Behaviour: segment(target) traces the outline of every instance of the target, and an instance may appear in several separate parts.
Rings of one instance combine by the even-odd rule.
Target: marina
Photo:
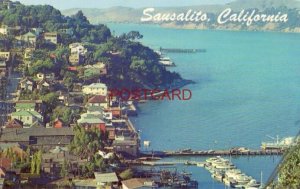
[[[206,164],[204,166],[211,174],[211,176],[213,179],[223,183],[227,186],[230,187],[235,188],[256,189],[261,188],[261,181],[260,183],[258,182],[250,176],[249,176],[244,173],[233,164],[230,160],[217,156],[218,157],[213,157],[206,160]]]

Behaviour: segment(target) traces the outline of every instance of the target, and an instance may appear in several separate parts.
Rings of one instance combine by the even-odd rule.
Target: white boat
[[[222,169],[225,170],[223,169],[228,170],[236,168],[235,165],[234,165],[231,163],[227,163],[225,164],[217,165],[215,166],[217,170],[218,169]]]
[[[168,66],[175,66],[174,62],[168,57],[164,57],[160,58],[159,62],[161,65]]]
[[[225,176],[229,178],[234,178],[241,174],[242,174],[241,170],[237,169],[230,169],[232,170],[228,170],[225,172]]]
[[[211,176],[212,178],[218,181],[222,182],[224,177],[224,175],[222,173],[218,172],[214,172]]]
[[[195,165],[198,167],[205,167],[206,165],[206,163],[204,162],[199,162]]]
[[[237,183],[234,179],[228,178],[225,177],[223,180],[223,181],[226,186],[235,187],[235,186]]]
[[[214,157],[206,159],[206,161],[207,163],[211,163],[221,159],[221,157],[219,156],[215,156],[217,157]]]
[[[237,183],[239,185],[243,187],[247,184],[252,180],[252,178],[244,174],[241,174],[239,175],[234,178],[233,178]]]
[[[257,189],[262,185],[259,183],[254,179],[251,179],[253,180],[249,180],[251,181],[245,185],[244,188],[247,189],[251,189],[256,188]]]

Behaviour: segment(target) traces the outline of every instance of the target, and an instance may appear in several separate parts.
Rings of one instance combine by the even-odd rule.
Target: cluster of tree
[[[62,121],[65,125],[69,125],[78,114],[79,116],[79,110],[72,110],[71,108],[64,106],[58,106],[56,107],[55,107],[52,113],[52,118],[51,120],[53,121],[58,118],[62,120]]]
[[[73,128],[74,132],[74,138],[72,142],[69,146],[70,151],[82,158],[85,158],[92,157],[98,150],[103,148],[107,140],[107,135],[99,130],[98,128],[94,128],[90,130],[87,130],[83,127],[77,125]]]
[[[61,29],[65,29],[74,28],[74,35],[72,36],[63,35],[63,40],[68,41],[81,41],[97,43],[104,42],[111,37],[111,33],[109,29],[104,25],[94,25],[90,24],[86,17],[85,17],[81,11],[73,16],[69,17],[62,15],[60,11],[51,6],[47,5],[43,5],[27,6],[20,4],[15,7],[10,9],[5,9],[1,11],[0,22],[6,25],[11,26],[21,26],[22,28],[21,33],[29,32],[31,28],[42,28],[46,31],[52,32],[56,32]]]
[[[42,157],[42,151],[40,150],[38,151],[32,155],[31,164],[31,174],[37,174],[39,175],[41,171]]]
[[[0,155],[1,157],[5,157],[10,159],[14,162],[13,167],[17,167],[18,165],[26,162],[26,161],[29,157],[30,156],[26,153],[17,153],[12,149],[14,148],[8,148],[3,151],[2,151]]]
[[[97,153],[99,149],[103,149],[104,145],[107,141],[107,134],[103,133],[97,128],[91,130],[87,130],[83,127],[77,126],[74,129],[75,134],[74,138],[72,142],[69,146],[70,151],[82,158],[87,158],[89,162],[83,163],[85,164],[79,166],[77,171],[74,174],[87,178],[93,177],[94,170],[95,171],[105,172],[109,168],[109,164],[119,164],[120,162],[117,156],[115,155],[105,160],[101,155]],[[65,173],[64,170],[60,173]],[[67,169],[66,165],[64,169]]]
[[[157,87],[161,86],[164,87],[168,86],[172,83],[177,79],[182,79],[178,74],[167,71],[165,67],[159,64],[159,55],[149,48],[143,45],[139,42],[134,40],[141,38],[143,36],[136,31],[132,31],[127,34],[124,34],[119,37],[111,38],[108,42],[97,47],[94,56],[95,60],[105,62],[107,66],[108,70],[108,75],[105,81],[107,82],[108,86],[113,88],[118,87],[122,87],[126,86],[127,88],[146,87],[144,86]],[[110,54],[107,52],[114,52],[117,54]]]
[[[52,71],[56,73],[61,73],[69,88],[77,75],[68,74],[68,76],[64,77],[68,63],[69,50],[66,45],[73,42],[83,42],[88,44],[90,53],[86,55],[86,63],[92,63],[96,61],[101,61],[107,63],[109,75],[106,79],[109,86],[118,87],[117,85],[139,87],[145,84],[148,86],[155,86],[172,83],[174,79],[179,78],[179,75],[168,71],[162,66],[158,64],[158,55],[151,49],[136,41],[143,37],[139,32],[133,31],[116,37],[112,36],[110,30],[104,25],[91,25],[88,20],[81,11],[72,16],[63,16],[60,11],[51,6],[46,5],[30,6],[25,6],[21,4],[14,8],[2,10],[0,18],[0,22],[9,26],[21,26],[23,34],[31,29],[29,28],[42,28],[46,31],[51,31],[55,32],[69,28],[73,29],[73,35],[69,35],[60,33],[60,40],[63,45],[54,48],[46,45],[42,42],[37,41],[38,50],[35,51],[33,55],[32,64],[27,73],[32,76],[38,72],[47,72]],[[115,57],[110,57],[109,51],[115,52],[117,51],[121,52],[121,56]],[[48,56],[52,54],[55,58]],[[92,78],[84,78],[87,79],[94,79]]]

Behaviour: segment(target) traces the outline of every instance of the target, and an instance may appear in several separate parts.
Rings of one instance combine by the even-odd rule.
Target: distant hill
[[[173,12],[178,13],[185,12],[190,9],[198,11],[199,10],[211,14],[214,18],[218,17],[216,15],[226,8],[230,8],[234,11],[239,11],[243,9],[257,9],[261,12],[268,12],[268,13],[277,11],[289,12],[293,16],[292,20],[285,24],[259,24],[254,27],[246,28],[242,26],[234,27],[238,25],[236,25],[231,23],[220,28],[212,23],[210,24],[203,25],[192,23],[167,23],[161,24],[167,27],[176,27],[194,29],[194,28],[203,29],[219,29],[258,30],[296,31],[300,30],[295,23],[299,23],[295,17],[295,13],[299,16],[300,5],[300,1],[296,0],[238,0],[222,5],[202,5],[196,6],[174,7],[155,7],[156,12],[167,13]],[[95,24],[102,23],[114,22],[129,23],[139,23],[142,16],[144,8],[140,8],[136,9],[127,7],[119,7],[121,6],[104,9],[72,9],[62,11],[63,14],[68,15],[72,15],[81,10],[86,15],[90,22]]]

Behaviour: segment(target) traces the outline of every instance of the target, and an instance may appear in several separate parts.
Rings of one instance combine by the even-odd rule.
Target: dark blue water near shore
[[[142,140],[151,140],[150,150],[171,150],[187,148],[191,148],[196,150],[234,147],[241,146],[258,149],[262,141],[269,140],[266,135],[285,137],[295,135],[300,127],[297,123],[300,118],[300,64],[299,59],[300,39],[298,34],[250,32],[207,31],[168,29],[156,26],[125,24],[112,24],[108,26],[118,34],[134,30],[140,31],[144,36],[142,42],[154,48],[164,47],[169,48],[205,48],[208,52],[193,54],[167,54],[176,63],[177,67],[169,69],[180,73],[184,78],[194,80],[196,84],[185,86],[193,92],[193,98],[189,101],[156,101],[140,105],[141,112],[138,117],[133,120],[137,128],[142,131],[141,136]],[[244,157],[231,160],[241,169],[248,174],[259,180],[261,171],[263,171],[265,181],[276,165],[279,157],[258,157],[252,158]],[[199,181],[201,188],[225,188],[222,184],[215,184],[206,170],[196,167],[182,167],[193,172],[193,177]]]

